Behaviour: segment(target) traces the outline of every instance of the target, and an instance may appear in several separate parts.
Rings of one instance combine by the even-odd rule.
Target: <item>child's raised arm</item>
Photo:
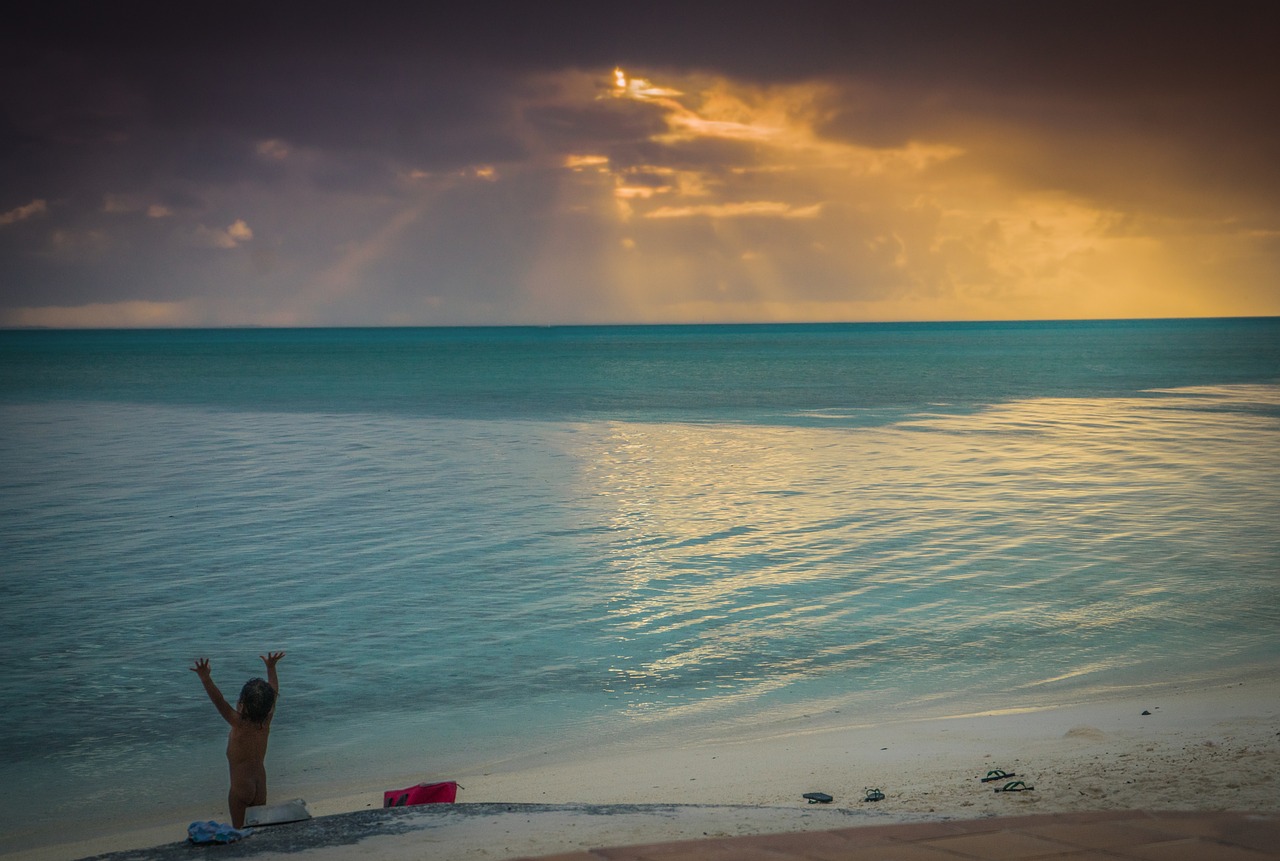
[[[209,660],[205,658],[198,658],[190,669],[198,675],[208,696],[225,720],[234,727],[239,719],[239,713],[230,705],[212,680]]]
[[[265,656],[259,656],[266,666],[268,676],[267,680],[271,687],[278,693],[279,689],[276,667],[276,663],[285,656],[285,652],[281,651],[277,652],[270,652]]]

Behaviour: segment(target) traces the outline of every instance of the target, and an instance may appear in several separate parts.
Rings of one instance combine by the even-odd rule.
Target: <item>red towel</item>
[[[430,803],[453,803],[456,799],[458,785],[456,781],[448,781],[433,783],[424,783],[404,789],[384,792],[384,807],[393,807],[406,806]]]

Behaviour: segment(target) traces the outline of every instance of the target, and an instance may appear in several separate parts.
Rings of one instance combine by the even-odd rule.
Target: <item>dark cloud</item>
[[[579,2],[449,4],[445,6],[226,3],[203,7],[155,3],[21,3],[6,15],[6,109],[24,134],[41,141],[98,141],[133,132],[137,123],[210,132],[219,129],[250,138],[281,137],[300,145],[353,150],[377,148],[442,166],[472,152],[476,160],[521,158],[507,101],[512,76],[528,72],[632,64],[683,71],[704,70],[764,84],[819,77],[869,81],[879,88],[832,120],[832,131],[875,145],[889,145],[929,131],[934,113],[970,112],[982,100],[1060,107],[1088,102],[1104,117],[1127,116],[1153,134],[1192,136],[1205,127],[1270,152],[1280,128],[1280,67],[1272,40],[1280,27],[1280,7],[1264,3],[1182,4],[1087,2],[722,3],[650,3],[634,6]],[[574,132],[608,134],[614,123],[646,120],[601,112],[574,118]],[[557,117],[550,109],[532,120],[552,125]]]
[[[919,84],[967,81],[988,87],[1087,93],[1096,96],[1166,92],[1171,89],[1223,92],[1243,86],[1260,94],[1277,83],[1273,39],[1280,12],[1270,3],[1175,4],[1137,0],[1121,3],[1092,0],[1025,2],[813,2],[654,2],[631,6],[588,2],[425,4],[243,3],[196,7],[151,2],[87,3],[27,2],[7,11],[9,41],[31,56],[64,50],[138,79],[164,79],[197,65],[232,71],[245,57],[274,58],[275,69],[296,78],[316,78],[327,68],[360,80],[375,66],[398,59],[441,72],[475,67],[521,71],[622,64],[710,70],[761,83],[836,74],[878,75]]]

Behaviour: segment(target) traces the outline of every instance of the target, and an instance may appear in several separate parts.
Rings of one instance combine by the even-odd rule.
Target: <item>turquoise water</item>
[[[187,665],[206,654],[226,692],[261,671],[257,654],[283,648],[281,705],[268,760],[274,788],[404,773],[443,778],[520,751],[726,734],[837,708],[850,722],[937,711],[1045,704],[1155,683],[1220,679],[1276,668],[1280,652],[1280,327],[1278,319],[1080,323],[482,329],[0,332],[0,664],[2,833],[90,806],[103,814],[223,801],[225,731]]]

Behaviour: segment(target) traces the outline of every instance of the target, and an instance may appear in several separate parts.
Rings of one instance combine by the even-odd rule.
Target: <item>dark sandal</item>
[[[996,792],[1018,792],[1034,790],[1034,787],[1028,786],[1021,780],[1007,782],[1006,786],[993,790]]]
[[[1001,769],[996,769],[988,772],[986,776],[980,779],[983,783],[1009,778],[1016,777],[1015,772],[1006,772]]]

